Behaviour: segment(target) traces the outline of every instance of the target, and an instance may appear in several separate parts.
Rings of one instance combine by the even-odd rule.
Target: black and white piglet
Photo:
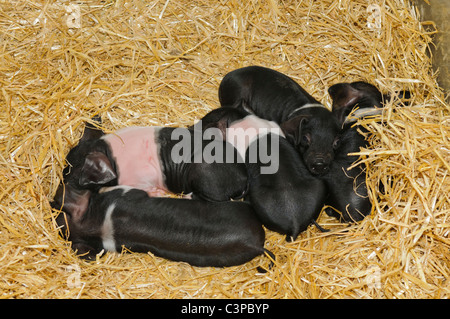
[[[175,261],[183,261],[195,266],[212,266],[221,267],[242,264],[265,252],[264,245],[265,233],[251,206],[247,203],[238,201],[218,202],[172,198],[149,197],[145,191],[125,186],[117,186],[102,188],[98,193],[85,189],[81,190],[68,182],[60,185],[56,193],[52,207],[58,209],[62,208],[63,213],[59,214],[56,220],[64,237],[72,242],[72,248],[83,258],[92,259],[102,251],[120,252],[124,247],[133,252],[150,252],[158,256]]]
[[[66,176],[72,174],[78,178],[75,182],[79,188],[95,190],[102,186],[123,185],[129,186],[147,191],[152,196],[159,196],[167,191],[187,194],[192,192],[194,197],[215,201],[221,201],[242,197],[247,189],[247,173],[245,165],[236,161],[226,161],[227,152],[235,153],[233,146],[225,142],[199,139],[194,140],[193,132],[183,128],[143,127],[130,127],[122,129],[112,134],[106,134],[88,124],[78,145],[71,149],[66,159],[69,164],[62,173]],[[209,162],[205,161],[202,153],[206,147],[216,146],[223,151],[221,161]],[[176,148],[180,151],[180,145],[184,146],[183,155],[173,149]],[[184,134],[173,135],[174,130]]]
[[[364,163],[349,169],[358,159],[358,155],[347,155],[351,153],[356,153],[369,145],[361,133],[366,131],[357,124],[357,120],[364,117],[380,114],[385,103],[390,97],[381,93],[376,87],[368,83],[359,81],[359,82],[335,84],[328,89],[333,102],[332,111],[342,128],[340,142],[335,154],[335,158],[328,174],[324,175],[324,179],[329,189],[328,204],[337,210],[327,209],[327,214],[334,216],[341,220],[348,222],[361,220],[372,212],[372,204],[370,200],[366,183],[366,172]],[[409,91],[402,92],[404,99],[409,97]]]
[[[258,66],[250,66],[235,70],[225,75],[219,87],[219,99],[222,107],[233,107],[247,110],[261,118],[276,122],[280,125],[288,140],[300,153],[307,167],[313,175],[321,175],[327,173],[339,140],[339,125],[328,109],[309,94],[291,78],[275,70]]]
[[[257,117],[238,108],[223,107],[209,112],[197,125],[205,129],[213,127],[220,129],[223,138],[236,147],[239,153],[245,157],[248,170],[250,185],[246,199],[251,203],[260,219],[267,228],[286,235],[287,240],[294,239],[312,223],[317,219],[322,209],[326,194],[324,183],[310,174],[304,165],[298,153],[286,139],[277,124]],[[269,168],[266,172],[263,168]]]

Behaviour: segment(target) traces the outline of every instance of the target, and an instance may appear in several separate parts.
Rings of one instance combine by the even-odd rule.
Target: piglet
[[[274,70],[258,66],[250,66],[235,70],[225,75],[219,87],[219,99],[222,107],[231,107],[243,109],[261,118],[276,122],[280,125],[288,141],[298,150],[310,172],[315,175],[321,175],[326,174],[333,159],[339,138],[339,125],[328,109],[309,94],[304,89],[288,76]]]
[[[125,186],[102,187],[98,193],[84,189],[80,190],[68,181],[58,187],[52,206],[57,209],[62,209],[63,213],[59,214],[56,220],[63,236],[72,242],[72,247],[81,258],[92,259],[103,250],[119,253],[124,247],[133,252],[150,252],[158,256],[175,261],[183,261],[195,266],[207,266],[222,267],[242,264],[266,252],[264,248],[265,233],[251,206],[244,202],[212,202],[174,198],[150,198],[145,191]],[[273,258],[273,253],[267,252]]]
[[[326,193],[324,183],[310,174],[301,160],[298,153],[286,139],[277,124],[257,117],[238,108],[223,107],[214,110],[207,114],[196,126],[204,129],[217,128],[222,132],[222,137],[235,146],[240,154],[245,158],[249,174],[250,186],[246,198],[253,206],[257,215],[267,228],[286,235],[287,240],[296,239],[298,235],[317,219],[322,209]]]
[[[366,132],[357,122],[357,120],[368,116],[380,115],[385,102],[391,98],[387,95],[383,94],[374,86],[368,83],[359,81],[351,83],[341,83],[331,86],[328,91],[333,101],[332,111],[342,128],[340,141],[329,173],[323,177],[330,191],[326,202],[335,209],[327,209],[327,214],[346,222],[359,221],[372,212],[372,204],[369,197],[366,182],[366,172],[364,163],[349,169],[358,159],[358,155],[349,155],[349,153],[356,153],[369,145],[361,133]],[[402,98],[409,98],[410,92],[402,91]]]
[[[167,191],[186,194],[191,193],[193,197],[213,201],[223,201],[242,197],[247,189],[247,173],[245,165],[236,161],[226,161],[227,152],[235,153],[233,146],[222,141],[204,140],[201,135],[197,138],[193,137],[193,132],[184,128],[138,127],[130,127],[122,129],[112,134],[103,134],[103,132],[88,125],[78,145],[71,149],[66,159],[69,164],[64,170],[64,176],[72,175],[77,176],[76,182],[78,187],[96,191],[102,186],[125,185],[145,190],[152,196],[158,196]],[[202,157],[204,149],[212,145],[223,150],[221,161],[207,162]],[[173,134],[176,130],[184,134]]]

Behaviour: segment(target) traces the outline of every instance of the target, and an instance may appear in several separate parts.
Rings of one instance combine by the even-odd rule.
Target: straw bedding
[[[89,1],[37,1],[20,0],[0,3],[0,211],[0,297],[6,298],[450,298],[450,116],[444,93],[437,85],[428,53],[435,27],[433,23],[420,23],[416,10],[403,0],[239,1],[170,1]],[[295,241],[288,244],[281,235],[267,231],[266,247],[276,255],[276,264],[267,274],[257,274],[256,267],[267,265],[268,259],[261,256],[244,265],[227,268],[198,268],[145,254],[106,254],[94,262],[81,261],[72,252],[69,244],[58,236],[54,220],[58,212],[51,210],[49,204],[60,181],[65,155],[81,136],[85,121],[97,114],[102,115],[104,128],[107,132],[132,125],[188,126],[218,105],[217,89],[222,77],[231,70],[248,65],[263,65],[286,73],[326,105],[331,105],[326,89],[337,82],[364,80],[373,83],[386,93],[406,88],[414,94],[409,107],[399,107],[389,103],[383,115],[385,126],[368,119],[362,122],[372,133],[367,136],[372,146],[361,151],[361,160],[367,164],[368,183],[375,208],[373,214],[356,225],[341,224],[322,213],[319,223],[332,231],[323,234],[312,226]],[[367,8],[371,4],[380,5],[379,19]]]

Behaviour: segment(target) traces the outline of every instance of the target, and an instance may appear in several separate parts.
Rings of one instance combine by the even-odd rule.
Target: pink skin
[[[235,122],[227,129],[226,138],[227,142],[231,143],[235,147],[242,158],[245,158],[245,154],[248,147],[251,143],[259,137],[264,135],[268,133],[275,133],[283,137],[285,137],[281,130],[278,124],[275,123],[275,122],[262,119],[254,115],[249,115],[241,120]]]
[[[131,127],[118,130],[112,134],[108,134],[102,137],[111,147],[113,157],[115,160],[118,173],[118,184],[132,187],[144,190],[151,196],[161,197],[167,195],[168,191],[164,182],[162,171],[158,155],[158,146],[155,142],[159,128],[157,127]]]

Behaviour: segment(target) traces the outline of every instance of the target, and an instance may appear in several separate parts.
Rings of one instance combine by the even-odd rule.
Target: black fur
[[[358,160],[358,156],[354,155],[347,155],[350,153],[359,152],[360,148],[368,146],[363,135],[358,133],[357,128],[349,126],[344,128],[341,135],[340,146],[337,150],[334,160],[330,166],[329,172],[322,177],[327,186],[328,192],[326,203],[335,209],[326,209],[327,214],[335,217],[342,221],[349,222],[353,222],[360,221],[371,212],[372,206],[368,193],[366,182],[366,173],[365,164],[360,164],[348,170],[351,165]]]
[[[328,91],[333,101],[332,111],[342,128],[339,146],[336,152],[335,159],[330,167],[330,171],[324,178],[329,190],[329,195],[326,202],[335,209],[327,209],[327,214],[346,222],[360,221],[372,211],[372,204],[369,197],[366,182],[366,175],[365,164],[360,164],[349,170],[347,169],[358,160],[358,156],[354,155],[350,156],[349,153],[355,153],[368,146],[367,142],[362,134],[367,132],[354,121],[345,122],[349,119],[349,114],[356,109],[367,109],[382,108],[386,102],[391,98],[387,95],[383,94],[374,86],[365,82],[358,81],[351,83],[341,83],[331,86]],[[410,98],[410,93],[402,90],[401,95],[402,98]]]
[[[250,204],[242,202],[214,202],[169,198],[151,198],[143,191],[136,189],[124,190],[120,188],[100,193],[85,190],[88,201],[80,205],[79,197],[72,195],[80,191],[67,183],[58,189],[52,206],[64,210],[57,218],[57,222],[64,237],[72,242],[72,247],[81,258],[92,259],[104,248],[102,239],[105,214],[112,205],[116,205],[111,216],[116,251],[120,251],[124,247],[134,252],[151,252],[158,256],[176,261],[183,261],[195,266],[213,266],[220,267],[242,264],[265,252],[264,245],[265,233]]]
[[[172,158],[172,149],[179,141],[171,137],[174,128],[162,128],[159,133],[158,142],[160,146],[160,150],[159,154],[165,180],[168,189],[175,193],[193,193],[193,198],[199,198],[211,201],[226,201],[230,199],[240,199],[246,194],[248,186],[248,180],[246,167],[242,160],[238,159],[238,155],[235,151],[232,145],[226,142],[212,139],[198,139],[199,146],[194,139],[194,130],[184,129],[191,135],[191,156],[187,162],[175,163]],[[195,162],[195,155],[205,150],[205,146],[211,149],[222,149],[223,151],[218,161],[208,162],[204,159],[200,162]]]
[[[267,228],[287,235],[287,240],[294,239],[312,223],[316,220],[322,208],[326,194],[323,182],[311,175],[304,165],[296,151],[286,139],[275,134],[268,134],[260,137],[248,146],[246,157],[246,162],[249,174],[250,185],[246,200],[250,201],[260,219]],[[201,121],[202,128],[219,127],[225,139],[226,129],[234,123],[243,119],[249,114],[241,109],[221,107],[207,114]],[[269,147],[267,154],[272,159],[271,152],[278,152],[279,163],[277,172],[273,174],[261,174],[261,167],[270,165],[270,163],[265,164],[258,156],[257,161],[250,161],[248,153],[261,154],[258,150],[265,145]],[[279,149],[270,149],[271,145],[278,145],[271,143],[271,139],[278,139]]]

